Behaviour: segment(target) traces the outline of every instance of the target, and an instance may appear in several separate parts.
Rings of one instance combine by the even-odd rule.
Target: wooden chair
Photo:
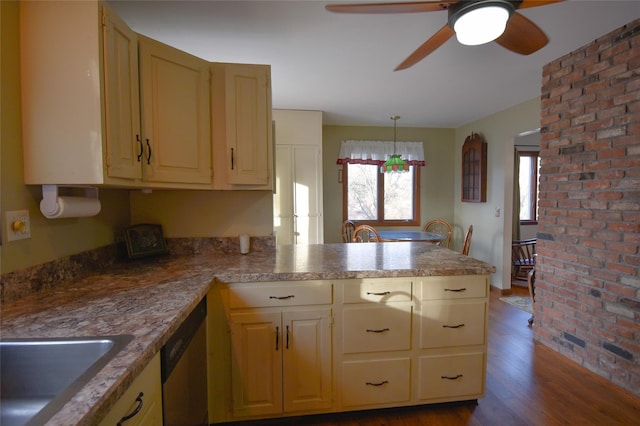
[[[529,293],[531,299],[532,305],[532,310],[534,310],[535,296],[535,269],[532,269],[528,272],[527,277]],[[531,316],[528,320],[529,325],[532,325],[534,321],[534,314],[533,312]]]
[[[360,225],[355,228],[353,235],[352,241],[357,243],[380,242],[381,239],[376,229],[371,226],[367,225]]]
[[[451,225],[447,222],[443,220],[439,219],[435,219],[427,222],[423,227],[423,231],[428,232],[432,232],[447,236],[445,239],[437,243],[437,245],[442,247],[451,248],[451,241],[452,229]]]
[[[533,239],[519,240],[512,241],[512,279],[519,280],[527,280],[528,278],[527,273],[533,269],[535,265],[536,249],[536,240],[534,237]]]
[[[353,234],[356,227],[356,225],[353,221],[349,220],[345,220],[342,225],[342,240],[345,244],[346,243],[352,242],[353,238]]]
[[[464,239],[464,242],[462,247],[461,254],[468,256],[470,247],[471,239],[473,231],[473,227],[474,226],[470,225]]]

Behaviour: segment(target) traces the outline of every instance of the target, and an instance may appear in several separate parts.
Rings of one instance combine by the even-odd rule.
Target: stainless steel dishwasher
[[[163,410],[163,417],[164,425],[171,426],[183,426],[208,425],[207,371],[206,338],[206,297],[196,307],[161,350],[161,367]]]

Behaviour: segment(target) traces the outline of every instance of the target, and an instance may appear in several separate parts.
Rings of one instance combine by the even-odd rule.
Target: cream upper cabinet
[[[145,152],[141,137],[140,120],[138,47],[138,36],[114,13],[109,8],[103,7],[104,72],[105,90],[105,118],[106,128],[105,147],[105,161],[107,176],[115,178],[142,179],[142,162]]]
[[[80,2],[21,2],[21,57],[23,140],[25,184],[63,184],[74,185],[101,184],[110,186],[172,188],[211,188],[210,124],[208,65],[203,61],[196,63],[196,58],[165,45],[152,43],[131,31],[124,22],[101,2],[84,1]]]
[[[143,179],[155,182],[209,184],[211,179],[210,111],[209,106],[209,64],[201,59],[146,37],[139,35],[140,79],[142,107],[142,140],[145,151],[142,159],[143,171]]]
[[[320,244],[324,242],[323,214],[322,143],[322,111],[272,110],[275,126],[275,166],[276,186],[274,196],[274,229],[277,244]]]
[[[212,134],[214,153],[214,189],[255,189],[273,190],[273,144],[270,67],[266,65],[211,63]]]

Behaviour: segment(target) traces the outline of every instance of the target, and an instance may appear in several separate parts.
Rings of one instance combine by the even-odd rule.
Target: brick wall
[[[543,67],[541,102],[541,156],[536,307],[534,333],[535,339],[610,381],[640,396],[640,70],[640,18]]]

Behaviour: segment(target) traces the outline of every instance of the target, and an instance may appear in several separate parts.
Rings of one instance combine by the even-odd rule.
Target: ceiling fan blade
[[[440,0],[436,1],[399,2],[395,3],[367,3],[345,4],[331,4],[325,6],[326,10],[339,13],[377,13],[381,14],[396,13],[407,13],[426,12],[447,10],[452,5],[459,2],[459,0]]]
[[[557,3],[565,1],[566,0],[524,0],[518,7],[518,9],[535,7],[550,4]]]
[[[514,12],[507,23],[505,31],[499,38],[494,40],[499,44],[505,48],[514,52],[524,55],[528,55],[534,53],[543,47],[548,43],[548,39],[544,32],[533,22],[518,12]]]
[[[399,65],[393,70],[396,71],[402,70],[412,66],[423,59],[438,48],[456,33],[448,26],[450,25],[446,24],[430,38],[417,49]]]

